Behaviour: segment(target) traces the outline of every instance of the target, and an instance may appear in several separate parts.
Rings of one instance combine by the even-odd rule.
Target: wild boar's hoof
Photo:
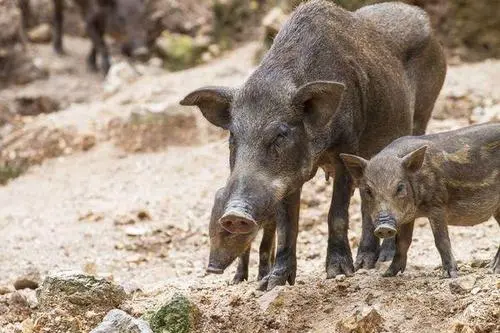
[[[231,233],[239,234],[243,234],[250,233],[258,229],[257,223],[252,219],[244,214],[235,211],[231,211],[222,216],[219,222],[224,229]]]
[[[354,267],[356,271],[360,269],[371,269],[375,268],[375,265],[377,261],[377,253],[375,252],[358,252],[355,263]]]
[[[496,255],[493,260],[491,264],[492,272],[495,274],[500,274],[500,248],[499,248]]]
[[[295,285],[296,272],[296,268],[291,269],[277,270],[264,277],[259,283],[258,290],[265,291],[269,291],[273,289],[277,286],[285,285],[287,281],[290,285]]]
[[[214,274],[222,274],[224,273],[224,269],[219,268],[209,265],[206,270],[207,273]]]
[[[343,274],[346,276],[354,276],[354,265],[352,259],[351,250],[348,243],[346,244],[338,245],[332,248],[329,247],[326,260],[326,279],[333,279],[338,275]]]
[[[386,271],[382,276],[385,277],[391,277],[396,276],[399,272],[403,273],[405,271],[406,267],[406,258],[395,257],[392,262],[388,269]]]
[[[232,282],[230,283],[233,285],[235,285],[247,280],[248,280],[248,276],[245,276],[244,274],[237,272],[233,278]]]
[[[451,278],[453,279],[458,277],[458,269],[456,268],[444,268],[442,272],[442,276],[445,278]]]

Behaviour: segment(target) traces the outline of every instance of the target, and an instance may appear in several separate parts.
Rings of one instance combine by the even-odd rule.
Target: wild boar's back
[[[388,43],[394,44],[395,48],[400,56],[410,57],[412,53],[417,53],[427,45],[432,34],[432,30],[429,18],[425,11],[415,6],[412,6],[401,3],[391,3],[379,4],[363,7],[356,11],[355,14],[359,18],[367,20],[371,23],[374,29],[384,36]]]

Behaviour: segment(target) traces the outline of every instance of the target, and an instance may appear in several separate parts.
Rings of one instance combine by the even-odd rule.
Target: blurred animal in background
[[[98,71],[98,57],[100,57],[100,68],[106,74],[110,67],[109,51],[104,37],[107,33],[121,44],[121,50],[124,55],[138,59],[145,59],[149,53],[147,46],[146,13],[146,0],[73,0],[77,5],[85,22],[87,34],[93,43],[87,60],[89,68],[94,71]],[[53,42],[54,50],[59,54],[64,54],[63,39],[64,7],[64,0],[53,0],[54,5],[53,22]],[[22,24],[25,32],[31,18],[31,13],[29,0],[18,0],[22,15]]]

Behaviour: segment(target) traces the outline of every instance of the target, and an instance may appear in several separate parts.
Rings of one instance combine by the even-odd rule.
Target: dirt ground
[[[283,287],[266,294],[256,291],[256,245],[251,256],[250,281],[236,286],[228,285],[236,266],[231,266],[223,276],[206,275],[205,268],[208,257],[208,222],[214,192],[224,184],[228,171],[228,151],[225,135],[211,128],[196,110],[176,106],[182,96],[193,89],[206,84],[239,85],[251,71],[253,57],[258,45],[250,43],[207,65],[175,73],[168,73],[152,65],[136,65],[137,73],[111,90],[110,79],[86,71],[85,56],[89,43],[84,39],[67,37],[69,54],[61,59],[53,55],[49,45],[32,45],[31,50],[49,70],[51,77],[23,86],[13,86],[0,92],[0,102],[8,104],[20,96],[48,96],[60,103],[60,112],[24,118],[24,127],[51,126],[58,128],[71,127],[75,134],[93,134],[97,142],[90,150],[68,153],[45,161],[0,188],[0,286],[10,286],[17,277],[33,267],[43,275],[53,271],[71,269],[109,276],[122,285],[142,290],[127,307],[130,312],[138,314],[166,294],[177,290],[185,292],[201,310],[199,332],[348,332],[349,320],[373,310],[379,315],[380,332],[500,332],[500,277],[489,273],[486,265],[499,248],[500,229],[493,219],[474,228],[450,227],[453,249],[460,266],[460,277],[455,283],[441,277],[439,270],[440,261],[427,220],[418,220],[409,254],[407,272],[395,278],[381,278],[386,263],[371,271],[362,271],[347,279],[326,280],[324,269],[327,233],[326,217],[330,200],[332,183],[325,182],[323,173],[304,186],[298,243],[298,272],[296,285]],[[450,67],[443,94],[428,131],[433,132],[467,126],[471,107],[500,104],[500,61],[488,60],[484,62]],[[135,153],[122,148],[126,145],[110,135],[110,120],[128,121],[131,114],[150,114],[191,116],[181,129],[187,140],[167,141],[164,147],[153,152]],[[352,199],[349,238],[355,254],[361,232],[358,193]],[[456,284],[471,282],[471,288],[454,288]],[[164,130],[179,133],[178,129],[168,127]],[[120,135],[120,140],[133,140],[126,135]],[[466,110],[452,110],[456,106]]]

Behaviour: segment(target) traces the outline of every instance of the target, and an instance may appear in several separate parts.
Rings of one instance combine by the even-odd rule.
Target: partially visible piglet
[[[248,269],[251,244],[258,232],[258,228],[249,233],[233,233],[227,230],[225,226],[229,222],[221,218],[224,211],[223,193],[225,189],[222,188],[217,191],[212,210],[209,228],[210,242],[210,250],[209,263],[207,269],[208,273],[222,274],[227,267],[239,256],[239,262],[236,273],[233,279],[233,283],[239,283],[248,279]],[[269,273],[274,263],[275,255],[275,237],[276,225],[274,221],[269,221],[263,224],[263,235],[260,246],[259,253],[259,270],[257,280],[260,280]]]
[[[396,254],[385,276],[393,276],[405,270],[408,249],[412,240],[414,220],[419,217],[428,217],[433,231],[436,246],[441,256],[444,273],[449,277],[457,277],[457,263],[452,253],[448,229],[448,225],[471,226],[484,222],[493,215],[500,224],[500,123],[473,126],[453,131],[421,136],[407,136],[396,140],[368,161],[360,157],[341,153],[341,158],[353,177],[359,180],[363,206],[374,225],[375,235],[381,238],[396,237]],[[500,248],[493,261],[492,265],[494,273],[500,273]]]

